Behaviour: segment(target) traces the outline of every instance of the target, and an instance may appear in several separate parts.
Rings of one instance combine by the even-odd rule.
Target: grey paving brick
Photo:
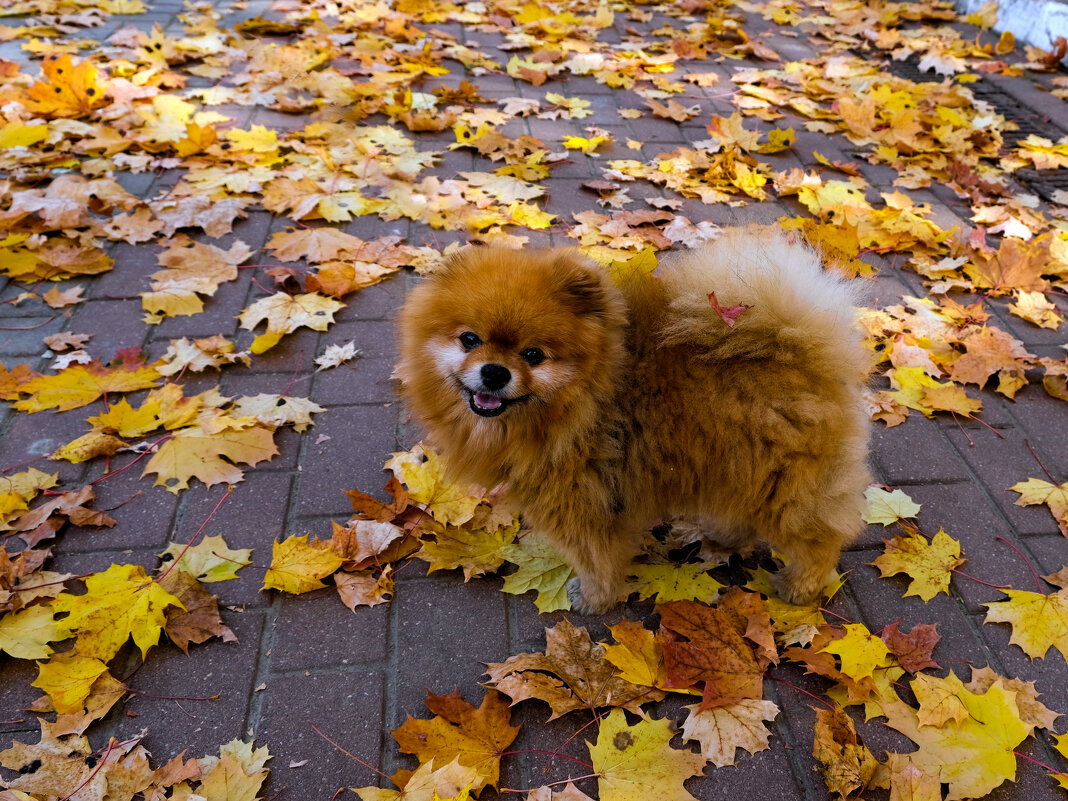
[[[234,739],[245,739],[246,708],[251,690],[263,620],[262,616],[250,613],[240,615],[223,611],[224,622],[238,636],[238,642],[223,642],[218,639],[190,647],[188,656],[166,641],[150,653],[148,660],[126,680],[127,685],[137,691],[131,695],[116,718],[115,736],[122,738],[133,736],[147,727],[148,732],[142,744],[158,757],[168,759],[184,750],[201,755],[218,752],[218,747]],[[220,696],[214,700],[195,700],[216,695]],[[157,696],[182,696],[190,698],[165,698]]]
[[[389,608],[387,604],[370,607],[359,607],[353,612],[345,607],[332,584],[327,580],[328,588],[300,596],[285,596],[280,599],[271,652],[271,669],[276,672],[282,672],[322,668],[340,668],[344,666],[383,662],[387,655],[387,647]]]
[[[947,428],[946,434],[954,444],[987,490],[999,509],[1012,525],[1016,532],[1023,535],[1051,533],[1056,530],[1052,517],[1045,507],[1021,507],[1014,504],[1020,495],[1010,491],[1010,487],[1031,477],[1046,479],[1041,468],[1029,451],[1019,433],[1005,431],[1005,439],[999,439],[995,433],[985,429],[969,429],[966,436]]]
[[[883,481],[892,485],[921,482],[948,482],[968,480],[971,474],[954,449],[942,435],[938,424],[913,411],[904,423],[889,429],[880,423],[873,424],[871,442],[872,461],[877,475]]]
[[[423,717],[423,702],[427,690],[439,694],[449,693],[457,686],[466,699],[482,698],[482,690],[478,685],[484,662],[502,661],[509,656],[505,601],[497,586],[485,581],[473,581],[463,584],[450,577],[403,583],[394,600],[397,623],[394,651],[397,665],[395,677],[396,716],[385,724],[391,729],[403,722],[406,714]],[[456,637],[452,624],[459,620],[478,623],[472,637]]]
[[[384,485],[388,477],[380,468],[396,447],[395,425],[398,407],[378,406],[335,408],[316,425],[314,441],[305,441],[300,474],[291,507],[298,515],[336,514],[347,517],[351,512],[350,500],[342,493],[355,487],[376,489]],[[330,439],[314,444],[322,434]]]
[[[127,300],[91,300],[75,307],[67,329],[75,333],[90,334],[92,338],[88,346],[92,354],[104,362],[110,361],[118,350],[133,347],[143,347],[149,332],[149,326],[142,321],[143,311],[139,299]]]
[[[103,549],[164,548],[170,537],[172,521],[178,505],[178,498],[162,487],[153,486],[154,475],[142,478],[142,469],[151,457],[145,457],[131,468],[107,478],[94,485],[93,490],[96,497],[91,508],[106,511],[122,523],[111,529],[70,527],[64,530],[62,548],[64,552],[74,553]],[[115,472],[133,461],[135,455],[127,454],[113,460],[112,468]],[[103,478],[93,475],[92,469],[89,474],[92,479]]]
[[[272,771],[264,788],[265,798],[280,793],[282,798],[330,799],[345,788],[376,785],[378,777],[327,741],[313,729],[313,725],[342,748],[371,765],[378,765],[381,736],[378,715],[382,707],[384,677],[380,673],[357,670],[310,675],[271,678],[264,693],[263,713],[257,735],[258,741],[268,744],[275,757],[271,764]]]
[[[26,742],[37,742],[36,733],[40,731],[36,716],[26,711],[27,707],[44,693],[31,685],[38,675],[38,669],[32,660],[15,659],[5,655],[3,666],[4,674],[4,681],[0,683],[0,748],[6,748],[15,740]]]
[[[0,438],[0,467],[7,470],[6,475],[25,470],[32,464],[35,468],[52,473],[58,473],[60,481],[69,486],[68,482],[76,482],[82,473],[85,466],[62,461],[53,461],[43,458],[60,447],[87,432],[89,427],[84,418],[98,412],[98,407],[89,407],[83,414],[79,415],[80,410],[62,413],[47,411],[35,413],[38,419],[26,413],[19,413],[10,418]]]
[[[943,672],[952,669],[959,675],[968,676],[967,669],[962,673],[961,662],[981,667],[990,661],[990,654],[984,641],[976,635],[973,624],[962,613],[961,603],[954,597],[940,594],[926,603],[916,596],[904,597],[910,582],[909,576],[904,575],[882,578],[878,569],[869,564],[883,552],[881,548],[876,550],[845,553],[840,563],[840,569],[848,572],[848,592],[861,611],[864,623],[871,632],[877,632],[899,620],[902,632],[909,632],[918,624],[936,624],[941,639],[934,650],[933,659],[942,665]],[[963,579],[954,576],[950,586],[954,592]]]
[[[385,322],[370,321],[364,322],[344,323],[333,327],[320,343],[320,354],[328,345],[355,342],[360,354],[356,359],[336,367],[322,371],[315,376],[314,395],[316,402],[328,406],[372,402],[388,403],[397,399],[391,376],[396,359],[393,325]]]
[[[918,519],[921,529],[931,537],[941,527],[951,536],[960,542],[966,563],[959,569],[991,584],[1018,587],[1030,586],[1031,576],[1026,565],[998,536],[1017,543],[995,508],[988,502],[982,489],[970,484],[907,487],[906,491],[922,508]],[[957,591],[971,612],[978,610],[981,603],[995,600],[1002,597],[998,590],[955,576],[953,581]]]

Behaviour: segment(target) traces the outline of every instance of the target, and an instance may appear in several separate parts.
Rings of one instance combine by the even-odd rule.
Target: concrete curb
[[[997,32],[1011,31],[1017,40],[1048,50],[1053,49],[1053,42],[1062,35],[1068,40],[1068,4],[1059,0],[1000,0],[997,16],[998,20],[994,27]],[[955,0],[955,7],[958,13],[965,15],[977,12],[986,0]]]

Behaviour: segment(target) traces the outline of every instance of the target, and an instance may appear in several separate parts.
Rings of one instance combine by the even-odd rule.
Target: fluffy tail
[[[857,283],[831,272],[824,271],[817,253],[808,245],[777,227],[741,228],[726,231],[722,237],[702,247],[677,253],[662,263],[657,271],[670,304],[661,332],[661,345],[689,345],[715,359],[748,358],[786,361],[816,359],[838,365],[842,375],[866,376],[871,362],[860,342],[855,310],[860,293]],[[708,295],[713,292],[721,308],[746,306],[731,328],[713,308]]]

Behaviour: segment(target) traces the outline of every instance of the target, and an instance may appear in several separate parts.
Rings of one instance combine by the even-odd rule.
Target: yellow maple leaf
[[[65,639],[70,633],[61,622],[57,622],[50,607],[38,605],[27,607],[16,612],[11,612],[0,617],[0,650],[17,659],[44,659],[53,652],[47,643]]]
[[[48,458],[54,460],[64,460],[74,463],[81,463],[102,455],[112,455],[122,448],[127,446],[127,443],[111,434],[99,430],[95,430],[62,446],[50,454]]]
[[[333,315],[344,306],[338,301],[317,293],[310,293],[292,296],[284,292],[279,293],[255,302],[238,316],[242,327],[251,330],[262,321],[267,321],[267,332],[256,337],[250,349],[255,354],[262,354],[278,343],[283,335],[290,333],[303,326],[319,331],[325,331],[333,321]]]
[[[587,154],[593,154],[599,147],[612,141],[610,136],[599,135],[590,137],[570,136],[564,138],[562,143],[565,148],[571,150],[579,150]]]
[[[112,392],[122,393],[155,387],[160,376],[153,366],[138,366],[131,369],[123,367],[109,369],[94,361],[86,365],[77,364],[66,368],[55,375],[45,375],[34,378],[22,385],[20,392],[31,396],[14,403],[12,408],[32,413],[50,409],[65,411],[87,405]]]
[[[921,508],[920,504],[915,503],[907,494],[900,490],[891,491],[875,485],[868,487],[864,494],[867,504],[862,516],[863,521],[870,524],[880,524],[887,526],[909,518],[915,518]]]
[[[605,659],[618,669],[621,678],[635,685],[662,688],[666,680],[666,671],[662,647],[657,643],[653,632],[636,622],[625,620],[608,628],[617,644],[604,644]]]
[[[31,684],[45,691],[49,696],[56,711],[61,715],[82,712],[84,700],[89,697],[94,682],[102,675],[108,675],[107,665],[99,659],[71,651],[55,656],[47,662],[38,663],[39,675]]]
[[[74,118],[86,116],[95,108],[104,104],[107,85],[100,83],[98,70],[88,60],[75,65],[70,54],[47,56],[43,63],[42,70],[49,81],[36,83],[27,90],[28,106],[35,112],[54,117]]]
[[[961,724],[970,716],[961,693],[966,691],[965,686],[951,670],[945,678],[924,674],[917,674],[911,685],[918,704],[917,717],[920,726],[944,726],[950,723]]]
[[[887,397],[907,407],[922,412],[925,416],[932,417],[935,411],[949,411],[970,417],[982,410],[982,401],[969,397],[963,388],[948,382],[940,383],[926,374],[922,367],[900,367],[886,372],[895,390],[882,393]]]
[[[708,571],[718,565],[714,563],[687,563],[683,564],[633,564],[629,571],[635,579],[627,587],[628,591],[637,592],[640,600],[655,596],[654,603],[659,604],[680,600],[694,600],[709,603],[718,596],[724,585],[708,575]]]
[[[1002,590],[1009,600],[983,604],[988,608],[985,623],[1003,622],[1012,624],[1010,643],[1017,645],[1032,659],[1044,657],[1051,646],[1068,659],[1068,591],[1047,594],[1018,590]]]
[[[281,541],[274,541],[271,566],[266,572],[262,589],[277,589],[293,594],[302,594],[325,586],[321,579],[333,573],[344,563],[344,559],[336,554],[330,547],[329,542],[317,541],[309,542],[309,534],[301,536],[293,536]]]
[[[1062,534],[1068,538],[1068,482],[1059,486],[1037,478],[1030,478],[1026,481],[1018,483],[1012,486],[1009,490],[1019,493],[1021,497],[1016,500],[1016,505],[1025,507],[1044,504],[1048,506],[1055,519]]]
[[[230,549],[221,535],[204,536],[196,545],[190,546],[186,544],[172,542],[168,548],[158,555],[167,563],[178,557],[176,569],[185,571],[204,583],[218,582],[237,578],[237,570],[250,563],[251,549]]]
[[[326,409],[308,399],[272,394],[262,393],[255,396],[244,396],[238,399],[231,413],[238,417],[251,417],[268,426],[275,427],[290,424],[298,434],[314,424],[310,415],[326,411]]]
[[[408,717],[406,722],[392,732],[401,752],[415,754],[422,764],[432,759],[442,763],[457,759],[461,765],[473,768],[477,771],[477,779],[471,785],[476,792],[486,785],[497,788],[501,756],[518,734],[520,728],[509,724],[510,708],[505,696],[493,690],[487,691],[481,705],[477,708],[464,700],[457,689],[450,694],[439,696],[429,693],[425,704],[435,716],[432,720],[422,720]]]
[[[172,605],[184,609],[179,600],[146,575],[142,566],[112,564],[106,571],[93,574],[85,579],[86,593],[81,596],[63,592],[52,602],[54,613],[68,612],[69,616],[63,620],[64,625],[78,637],[74,650],[79,654],[108,661],[131,636],[144,657],[149,649],[158,642],[160,633],[166,622],[165,610]]]
[[[255,801],[268,772],[263,765],[272,757],[266,747],[256,749],[249,743],[233,740],[220,748],[219,756],[211,768],[204,768],[207,772],[197,789],[197,794],[210,801]],[[205,759],[204,764],[212,764]]]
[[[17,121],[12,121],[0,127],[0,148],[23,147],[29,147],[47,138],[49,130],[48,125],[25,125]]]
[[[1027,737],[1032,729],[1019,718],[1015,692],[996,683],[983,694],[975,694],[966,689],[959,691],[957,697],[967,712],[967,719],[939,727],[921,725],[917,712],[891,694],[883,699],[883,709],[889,726],[904,734],[920,746],[919,750],[907,756],[920,771],[949,786],[946,801],[984,797],[1006,780],[1015,779],[1016,772],[1015,748]]]
[[[517,565],[519,569],[505,578],[502,590],[507,593],[520,595],[532,590],[537,590],[535,603],[540,613],[571,610],[571,605],[566,590],[567,584],[575,574],[569,563],[542,537],[532,534],[522,537],[516,544],[505,546],[499,553],[508,561]]]
[[[882,577],[905,573],[912,579],[904,597],[915,595],[922,598],[925,603],[941,592],[948,593],[952,570],[965,562],[961,555],[960,544],[941,529],[929,540],[917,533],[884,541],[886,547],[884,553],[875,559],[871,564],[879,568]]]
[[[1058,308],[1041,292],[1032,292],[1024,290],[1014,290],[1014,302],[1009,305],[1009,312],[1039,327],[1057,330],[1064,319],[1060,314]]]
[[[396,790],[373,787],[353,788],[362,801],[433,801],[433,797],[452,796],[462,793],[478,781],[478,772],[473,768],[461,765],[457,758],[439,768],[435,769],[433,760],[421,764],[407,779],[402,790]]]
[[[682,785],[686,779],[701,774],[707,762],[704,756],[683,750],[673,749],[668,745],[675,734],[667,719],[642,719],[633,726],[627,724],[623,709],[613,709],[611,713],[601,721],[596,744],[587,742],[594,770],[598,776],[599,801],[646,801],[654,798],[658,801],[697,801]]]
[[[519,522],[515,521],[512,525],[500,527],[491,532],[484,530],[472,530],[456,526],[447,526],[441,531],[434,533],[434,540],[424,540],[421,548],[414,556],[429,563],[428,574],[437,570],[463,568],[465,582],[476,576],[496,570],[505,561],[500,549],[513,543],[519,530]]]
[[[162,407],[159,401],[146,401],[135,410],[124,397],[118,403],[114,403],[102,414],[90,417],[88,421],[94,428],[104,431],[113,431],[124,437],[140,437],[161,426],[159,415]]]
[[[839,658],[841,665],[840,669],[842,673],[856,681],[872,677],[875,670],[883,664],[889,652],[882,639],[874,635],[862,624],[845,624],[845,636],[833,641],[824,647],[820,652],[836,654]]]
[[[470,520],[482,499],[482,494],[473,494],[472,488],[451,482],[446,476],[444,463],[434,451],[425,451],[425,460],[414,460],[404,464],[401,479],[406,485],[411,499],[425,506],[435,520],[446,525],[462,525]],[[394,459],[386,464],[387,469],[393,469]]]
[[[844,799],[869,784],[879,763],[856,733],[852,720],[840,706],[832,709],[817,709],[814,731],[813,755],[818,762],[818,768],[830,791]]]
[[[222,483],[234,484],[243,480],[243,471],[235,465],[242,463],[254,466],[262,461],[269,460],[279,453],[273,438],[273,431],[258,425],[242,427],[230,420],[231,428],[225,419],[214,422],[212,428],[205,428],[203,423],[176,431],[172,438],[162,443],[141,474],[157,473],[155,486],[163,486],[174,494],[189,487],[189,479],[198,478],[207,486]]]

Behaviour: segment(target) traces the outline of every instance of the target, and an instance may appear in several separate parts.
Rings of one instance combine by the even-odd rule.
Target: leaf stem
[[[103,756],[95,768],[85,780],[73,791],[60,801],[67,801],[82,790],[100,771],[107,762],[108,758],[116,743],[115,739],[111,738],[107,749]]]
[[[233,491],[233,487],[231,484],[208,516],[197,530],[183,549],[162,574],[156,579],[157,583],[162,581],[174,568],[185,554],[192,546],[206,526],[218,511],[222,504],[230,495]]]
[[[1031,757],[1014,750],[1012,753],[1016,756],[1025,760],[1033,763],[1055,774],[1061,774],[1065,773],[1056,769]]]
[[[995,538],[1007,545],[1017,553],[1027,566],[1033,577],[1040,594],[1044,595],[1048,594],[1037,572],[1028,558],[1024,555],[1020,549],[1004,537],[999,536]]]
[[[950,572],[951,572],[965,578],[969,579],[985,586],[1001,590],[1011,588],[1011,585],[996,585],[985,581],[955,568],[950,568]]]
[[[340,751],[358,763],[367,768],[379,776],[393,783],[393,778],[374,767],[345,749],[325,734],[313,723],[305,721],[317,734]]]
[[[1035,451],[1028,439],[1024,440],[1026,446],[1038,464],[1049,479],[1051,483],[1058,484],[1058,482],[1046,467]]]
[[[766,674],[766,678],[770,679],[771,681],[785,685],[806,695],[818,702],[829,708],[833,711],[836,707],[831,703],[795,684],[786,680]]]

